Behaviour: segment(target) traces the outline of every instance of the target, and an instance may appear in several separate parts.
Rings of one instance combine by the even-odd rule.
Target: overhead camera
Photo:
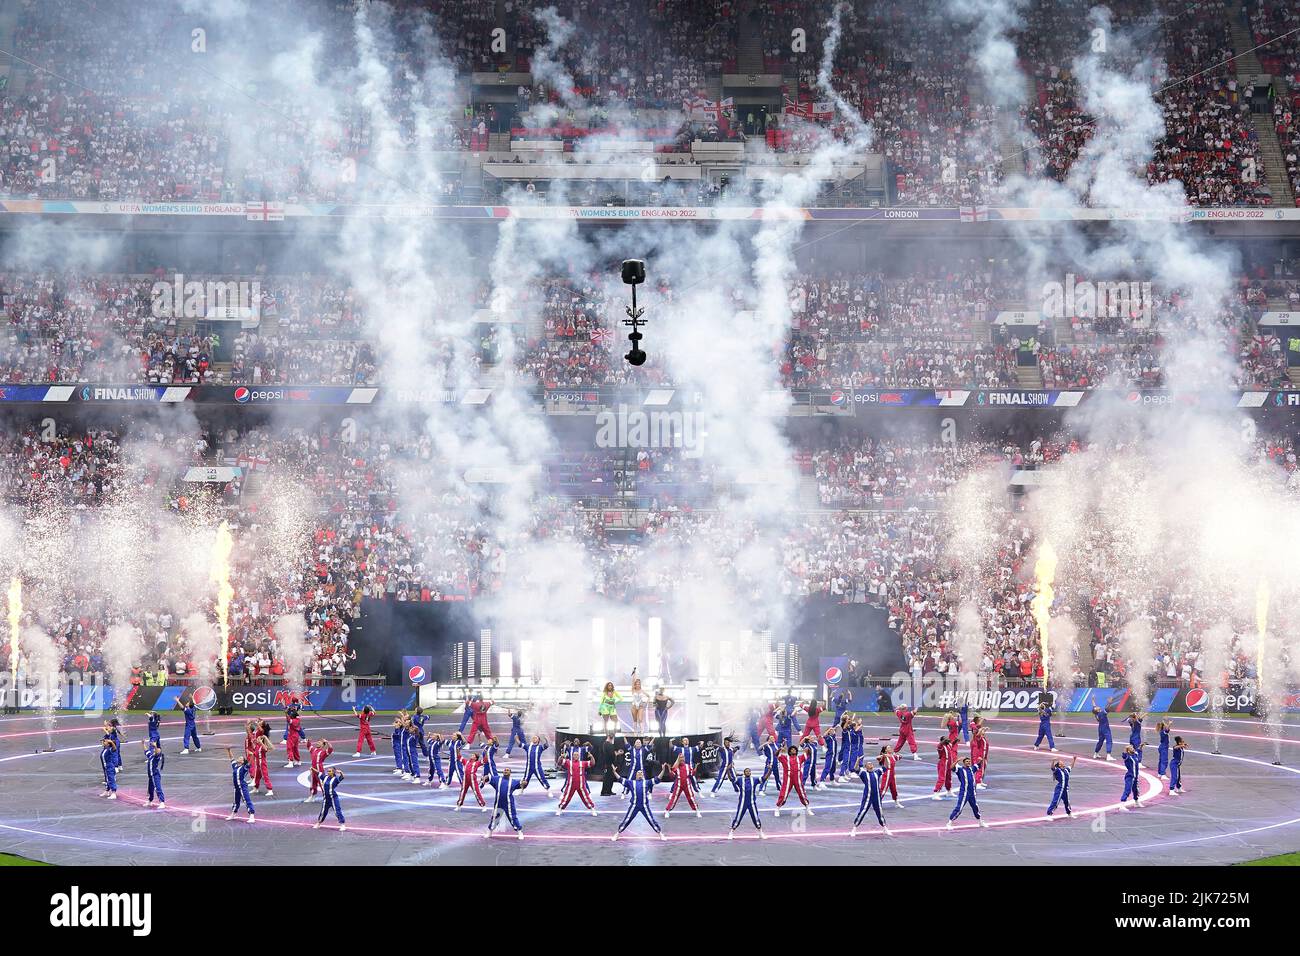
[[[647,360],[647,353],[639,347],[644,336],[639,330],[640,326],[646,324],[641,318],[645,310],[637,307],[636,298],[636,286],[644,282],[646,274],[644,261],[635,259],[623,260],[621,268],[622,281],[632,287],[632,305],[625,310],[629,318],[622,323],[626,326],[630,326],[632,330],[628,337],[632,347],[625,355],[625,360],[631,365],[637,367],[642,366]]]

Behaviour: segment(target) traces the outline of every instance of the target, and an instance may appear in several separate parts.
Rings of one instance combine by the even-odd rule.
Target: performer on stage
[[[783,707],[776,710],[774,718],[777,731],[776,738],[778,746],[787,747],[793,745],[793,733],[795,726],[793,715]]]
[[[841,689],[832,697],[831,701],[834,712],[834,717],[836,724],[839,724],[852,703],[853,697],[851,690],[845,689]]]
[[[696,812],[697,817],[702,816],[695,801],[693,784],[694,769],[686,763],[684,756],[679,754],[670,770],[672,782],[672,787],[665,810],[665,818],[670,817],[671,812],[680,798],[684,794],[689,807]]]
[[[524,714],[522,709],[508,710],[507,714],[511,722],[510,734],[505,751],[507,757],[512,756],[513,748],[517,742],[523,748],[527,749],[527,742],[522,725]]]
[[[422,776],[419,761],[421,753],[421,736],[419,730],[412,717],[408,717],[404,723],[404,739],[406,774],[402,779],[406,780],[415,785],[422,785]]]
[[[941,721],[942,728],[946,731],[948,740],[955,744],[958,740],[961,734],[962,725],[955,711],[949,711]]]
[[[969,703],[964,699],[958,711],[962,738],[963,742],[969,743],[971,739],[971,729],[969,713]]]
[[[582,803],[593,817],[597,815],[587,784],[587,771],[595,762],[587,757],[584,749],[571,747],[569,751],[571,755],[565,759],[564,764],[566,775],[566,783],[555,815],[560,815],[568,806],[573,797],[577,795]]]
[[[406,734],[402,716],[400,714],[392,719],[391,742],[395,766],[392,773],[404,780],[409,779],[410,774],[407,767]]]
[[[300,742],[308,740],[296,707],[288,712],[292,715],[288,719],[286,731],[286,754],[287,758],[286,769],[301,765]]]
[[[482,757],[481,772],[485,783],[498,775],[498,769],[496,763],[496,757],[500,747],[495,737],[489,737],[482,749]]]
[[[825,710],[818,701],[814,700],[809,702],[805,709],[807,717],[800,739],[800,744],[810,736],[821,742],[823,735],[819,717]]]
[[[775,816],[779,817],[781,808],[793,789],[809,816],[815,815],[809,804],[802,782],[802,767],[807,758],[806,754],[800,753],[797,747],[791,746],[778,756],[781,775],[780,790],[776,804]]]
[[[632,674],[630,698],[630,708],[633,733],[643,734],[648,733],[649,727],[647,716],[647,706],[650,700],[649,695],[644,691],[641,680],[634,669]]]
[[[757,707],[750,707],[747,715],[746,730],[746,735],[743,746],[750,747],[758,754],[762,746],[760,730],[761,712]]]
[[[471,752],[467,755],[461,755],[460,760],[461,787],[455,810],[459,811],[463,806],[467,793],[472,791],[481,810],[487,810],[481,789],[478,772],[482,764],[482,756],[477,752]]]
[[[805,789],[820,789],[817,779],[817,772],[819,755],[818,736],[812,735],[803,738],[802,747],[805,752],[806,759],[804,763],[802,772]]]
[[[1054,742],[1051,721],[1054,712],[1054,708],[1044,695],[1039,701],[1037,711],[1039,723],[1037,734],[1034,744],[1034,749],[1039,751],[1042,741],[1046,738],[1051,752],[1057,752]]]
[[[472,720],[469,737],[465,741],[471,746],[477,738],[478,734],[482,733],[484,737],[490,739],[494,737],[488,721],[488,712],[495,702],[491,700],[483,700],[481,695],[476,695],[472,705]]]
[[[1131,713],[1127,719],[1130,729],[1130,744],[1134,749],[1139,763],[1142,763],[1142,752],[1144,745],[1142,738],[1142,727],[1143,721],[1148,715],[1144,713],[1135,712]]]
[[[899,723],[898,739],[894,746],[894,751],[901,756],[905,743],[909,746],[914,760],[920,759],[917,749],[917,744],[913,724],[916,713],[904,704],[894,711]]]
[[[987,730],[982,717],[977,716],[974,720],[973,733],[969,743],[971,760],[976,768],[976,783],[977,789],[987,789],[986,779],[990,744],[987,734]]]
[[[102,738],[99,755],[104,781],[104,789],[100,796],[112,800],[117,799],[117,764],[115,758],[116,746],[111,733],[105,732]]]
[[[1091,710],[1097,723],[1098,738],[1094,754],[1094,759],[1102,759],[1101,752],[1104,744],[1106,753],[1104,760],[1113,761],[1112,753],[1113,741],[1108,712],[1102,707],[1094,705]]]
[[[770,735],[765,735],[761,752],[765,760],[765,765],[759,788],[765,792],[768,779],[775,774],[775,783],[779,789],[782,784],[778,757],[780,752],[773,739]]]
[[[658,737],[667,737],[667,721],[669,712],[675,704],[674,700],[667,695],[663,687],[658,687],[653,700]]]
[[[325,760],[335,751],[329,741],[325,740],[313,741],[309,746],[310,772],[310,786],[309,795],[304,799],[303,803],[311,803],[316,797],[321,788],[321,779],[325,769]]]
[[[442,763],[442,752],[444,745],[444,739],[440,733],[434,733],[428,736],[428,753],[429,771],[425,784],[432,789],[436,789],[445,785],[447,780]]]
[[[839,740],[833,729],[824,735],[825,755],[822,769],[817,782],[821,785],[831,786],[837,784],[837,756],[839,744]]]
[[[1052,817],[1059,802],[1062,806],[1067,817],[1073,816],[1069,798],[1070,777],[1078,758],[1076,754],[1071,758],[1068,767],[1063,759],[1057,759],[1053,761],[1051,770],[1055,783],[1054,791],[1046,812],[1047,817]]]
[[[192,694],[188,701],[182,703],[180,699],[176,702],[182,709],[184,721],[183,748],[179,753],[188,755],[192,743],[194,753],[201,753],[201,745],[196,725],[196,709]]]
[[[1125,773],[1121,803],[1124,810],[1130,809],[1127,801],[1131,793],[1133,800],[1133,805],[1140,807],[1139,791],[1140,781],[1140,756],[1136,747],[1131,743],[1125,746],[1122,756],[1125,767]]]
[[[667,839],[654,815],[649,798],[656,781],[639,772],[635,777],[623,779],[623,793],[629,796],[628,808],[615,834],[610,840],[616,841],[627,828],[638,814],[644,817],[651,827],[663,839]]]
[[[800,729],[797,717],[797,712],[800,706],[799,702],[790,689],[782,702],[785,711],[792,721],[794,731],[798,732]]]
[[[698,781],[695,776],[696,767],[699,761],[699,747],[691,745],[689,738],[681,737],[681,744],[672,748],[673,755],[682,759],[690,770],[691,777],[690,781],[693,790],[698,791],[699,787]]]
[[[957,764],[957,750],[955,741],[950,741],[948,737],[942,735],[937,741],[937,777],[932,796],[932,800],[941,800],[951,795],[953,775]]]
[[[718,757],[718,771],[715,777],[715,783],[709,793],[710,797],[715,797],[724,782],[735,783],[734,761],[739,749],[734,743],[732,738],[728,736],[723,740]]]
[[[448,759],[448,766],[445,784],[449,786],[461,777],[462,771],[461,758],[465,742],[461,733],[457,732],[446,743],[446,751]]]
[[[338,823],[338,831],[343,833],[346,829],[345,819],[342,811],[338,792],[338,788],[344,779],[344,774],[334,766],[330,766],[322,777],[321,781],[323,800],[319,816],[313,828],[317,829],[321,826],[332,809]]]
[[[119,718],[112,718],[104,723],[105,732],[111,736],[114,746],[111,754],[116,768],[120,770],[123,765],[122,750],[126,738],[121,729],[121,724]]]
[[[499,774],[494,775],[489,782],[494,790],[493,805],[485,837],[490,837],[500,818],[504,817],[516,833],[518,839],[523,839],[524,833],[518,814],[515,796],[517,792],[527,787],[527,781],[521,783],[512,779],[511,770],[507,767]]]
[[[147,736],[144,742],[144,751],[147,757],[151,750],[154,742],[161,742],[160,728],[161,726],[161,715],[156,712],[149,712],[147,715]]]
[[[548,796],[552,795],[543,762],[543,754],[550,748],[548,743],[542,736],[534,734],[526,750],[526,771],[523,785],[525,786],[534,779],[538,780]]]
[[[267,797],[274,797],[273,784],[269,776],[269,754],[273,746],[269,737],[270,723],[263,721],[259,724],[258,732],[253,741],[253,750],[256,763],[254,771],[254,789],[260,789],[261,785],[265,783]]]
[[[732,778],[732,784],[738,795],[738,804],[730,826],[728,839],[732,839],[743,817],[747,815],[759,833],[761,839],[766,839],[757,811],[757,803],[761,788],[758,781],[752,776],[750,768],[746,767],[739,779]]]
[[[885,792],[890,793],[894,806],[901,809],[902,805],[898,797],[896,769],[898,758],[891,745],[885,744],[877,758],[877,762],[883,772],[879,784],[882,797]]]
[[[246,806],[248,814],[247,823],[255,823],[255,813],[249,785],[249,762],[247,758],[234,759],[232,748],[226,746],[225,749],[231,765],[234,798],[231,813],[226,817],[227,821],[233,820],[242,804]]]
[[[1158,752],[1158,775],[1162,780],[1168,775],[1170,756],[1170,735],[1172,728],[1172,723],[1168,718],[1157,723],[1157,730],[1159,735]]]
[[[652,752],[645,747],[643,739],[637,738],[625,756],[628,764],[627,774],[620,774],[620,778],[633,778],[638,771],[647,771],[648,758],[652,756]]]
[[[881,768],[864,767],[857,773],[864,787],[860,804],[849,835],[854,837],[869,811],[874,813],[879,824],[887,835],[892,834],[885,822],[881,809],[882,781],[885,771]]]
[[[150,748],[146,755],[146,765],[148,800],[148,806],[154,807],[156,794],[158,809],[166,809],[165,798],[162,786],[162,774],[165,761],[160,739],[155,739],[150,742]]]
[[[362,707],[359,712],[355,706],[351,709],[359,721],[359,730],[354,757],[361,757],[363,744],[368,744],[370,755],[376,755],[376,749],[370,725],[372,719],[375,713],[374,708],[367,704]]]
[[[777,705],[773,702],[767,702],[761,713],[759,727],[761,733],[770,736],[775,740],[777,737],[777,732],[774,720]]]
[[[969,804],[976,819],[981,827],[988,827],[987,822],[982,819],[976,799],[975,773],[971,759],[968,757],[963,759],[959,766],[955,770],[955,774],[958,784],[958,795],[956,804],[950,815],[947,825],[947,829],[952,829],[955,821],[961,813],[965,805]]]
[[[603,728],[602,732],[606,734],[612,733],[618,729],[619,723],[617,715],[617,704],[623,700],[615,689],[613,682],[606,682],[603,689],[598,705],[598,714],[602,721]]]
[[[1181,736],[1175,736],[1171,752],[1169,770],[1170,774],[1169,781],[1169,788],[1170,796],[1182,795],[1184,791],[1182,785],[1182,766],[1187,744]]]

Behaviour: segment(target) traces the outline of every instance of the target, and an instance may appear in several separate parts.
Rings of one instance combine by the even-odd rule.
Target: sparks
[[[222,673],[223,685],[228,685],[227,665],[229,653],[229,608],[235,592],[230,582],[230,557],[233,550],[233,541],[227,521],[222,521],[218,529],[211,556],[210,567],[210,578],[217,585],[216,606],[216,613],[221,641],[221,653],[220,664]]]
[[[1049,541],[1044,541],[1040,549],[1039,556],[1034,568],[1036,584],[1036,592],[1031,604],[1031,611],[1038,626],[1040,641],[1040,654],[1043,671],[1043,687],[1047,688],[1048,678],[1048,647],[1050,627],[1050,611],[1054,598],[1053,580],[1055,576],[1058,560],[1057,554]]]

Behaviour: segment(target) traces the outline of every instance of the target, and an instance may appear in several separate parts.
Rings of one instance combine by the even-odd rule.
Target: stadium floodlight
[[[624,326],[630,326],[632,330],[628,337],[632,347],[625,355],[626,362],[634,366],[642,366],[648,357],[639,345],[644,336],[638,329],[646,323],[641,318],[645,310],[637,307],[636,298],[636,286],[645,281],[645,264],[643,260],[630,259],[623,261],[621,269],[622,281],[632,287],[632,305],[625,310],[629,318],[623,321]]]

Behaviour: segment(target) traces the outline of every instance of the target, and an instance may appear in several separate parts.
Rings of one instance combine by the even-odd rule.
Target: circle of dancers
[[[814,817],[807,791],[861,784],[861,795],[849,834],[854,837],[870,816],[885,834],[892,834],[883,813],[887,797],[900,810],[896,766],[905,753],[921,761],[916,729],[917,712],[904,705],[893,711],[898,727],[895,741],[876,739],[880,751],[869,755],[862,717],[849,710],[853,694],[840,690],[828,701],[834,720],[825,731],[820,723],[829,708],[790,697],[752,709],[744,736],[725,736],[717,752],[717,768],[707,793],[700,785],[701,748],[686,737],[672,739],[667,759],[660,762],[650,737],[636,737],[618,749],[613,731],[606,733],[603,796],[613,795],[616,786],[627,805],[612,839],[616,841],[639,820],[661,839],[668,839],[650,800],[656,786],[670,788],[663,815],[666,821],[680,806],[699,817],[701,797],[735,796],[727,840],[747,823],[765,840],[760,803],[773,787],[775,818],[795,799],[801,812]],[[518,840],[525,838],[517,795],[534,785],[557,803],[556,817],[568,813],[575,797],[585,813],[598,816],[588,777],[596,763],[593,743],[565,742],[555,764],[564,778],[553,787],[546,770],[551,743],[544,735],[524,733],[525,710],[506,710],[510,725],[504,756],[521,750],[522,771],[499,765],[501,746],[487,719],[494,702],[475,694],[465,699],[460,728],[451,734],[427,733],[424,708],[398,712],[392,720],[393,775],[404,783],[454,791],[456,812],[469,802],[487,816],[486,839],[508,826]],[[943,715],[935,748],[936,777],[931,799],[952,801],[946,828],[951,830],[967,809],[977,824],[985,828],[977,793],[986,790],[991,748],[985,719],[964,705]],[[326,763],[335,751],[329,740],[308,738],[296,697],[286,706],[282,738],[288,770],[303,765],[302,748],[307,746],[308,794],[301,803],[320,803],[315,829],[333,816],[339,831],[347,830],[340,791],[346,777],[339,765]],[[273,728],[267,719],[246,721],[242,755],[225,746],[231,772],[232,806],[225,819],[256,823],[254,796],[275,796],[269,770]],[[1124,811],[1139,807],[1146,713],[1134,711],[1125,718],[1131,735],[1120,753],[1125,769],[1120,806]],[[1187,745],[1167,717],[1157,723],[1157,771],[1172,797],[1184,794],[1182,768]],[[143,744],[148,807],[165,809],[162,715],[149,712]],[[115,801],[126,738],[119,718],[105,721],[99,757],[104,784],[101,796]],[[1051,793],[1044,817],[1073,816],[1069,785],[1079,757],[1060,755],[1050,761]],[[378,754],[371,727],[375,712],[369,705],[353,710],[358,732],[353,758]],[[1052,731],[1053,705],[1045,699],[1038,707],[1034,749],[1059,754]],[[181,755],[202,753],[193,700],[178,700],[184,722]],[[1110,715],[1103,707],[1092,707],[1098,733],[1092,759],[1113,761]],[[763,761],[762,767],[737,768],[737,758],[750,746]],[[641,723],[655,699],[644,695]]]

